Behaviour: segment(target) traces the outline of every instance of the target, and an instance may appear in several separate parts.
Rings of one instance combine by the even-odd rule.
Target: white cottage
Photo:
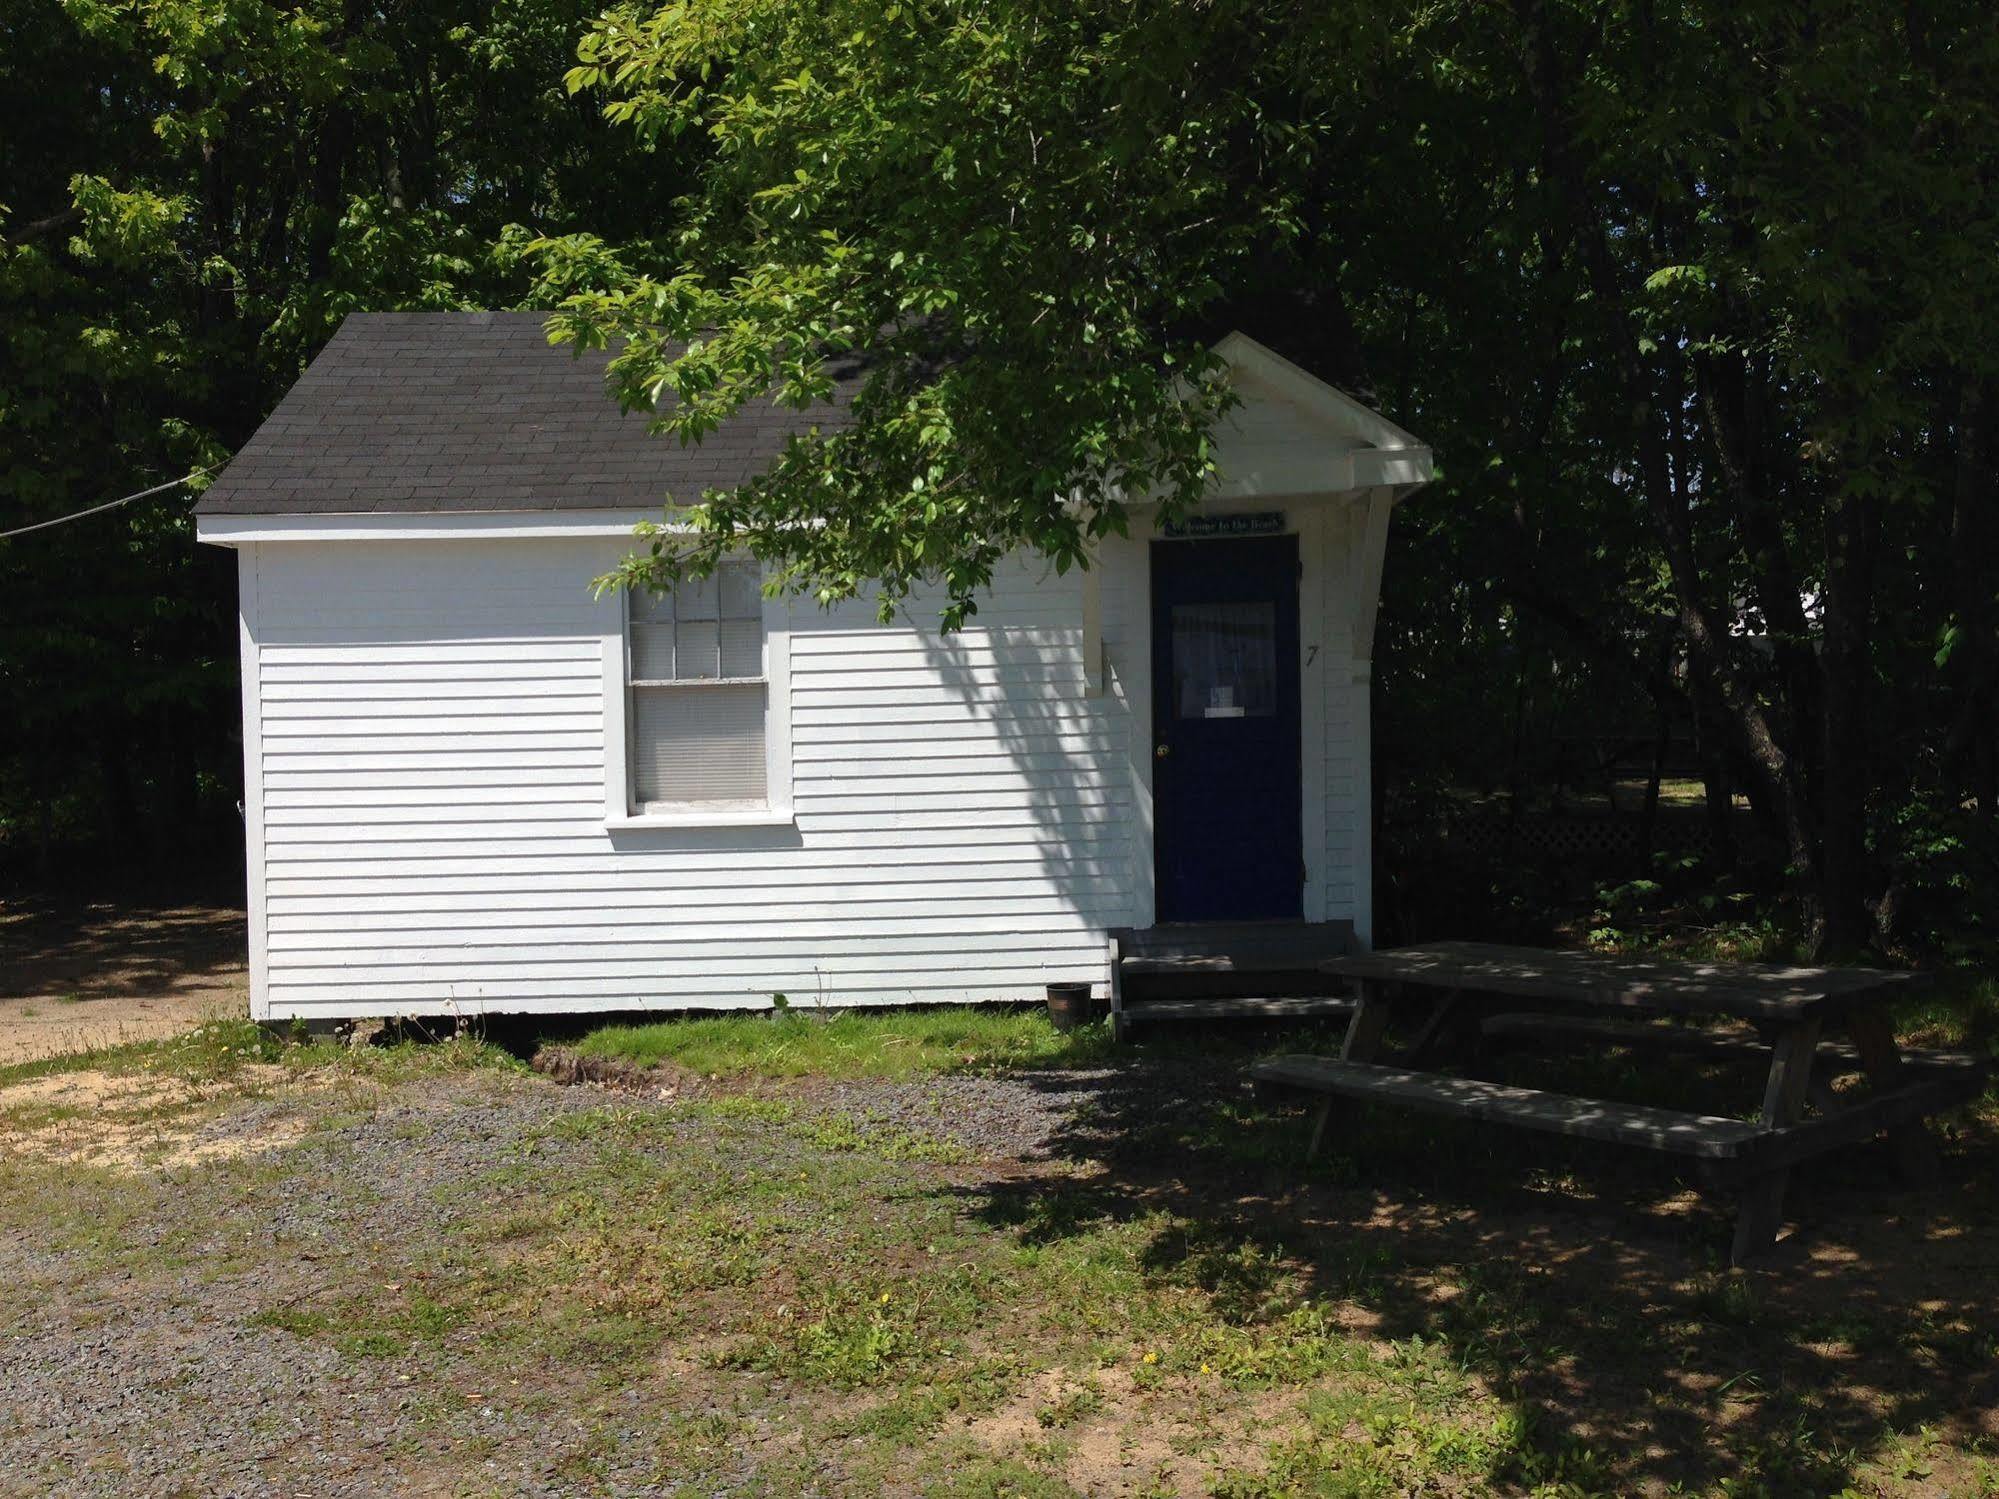
[[[252,1010],[259,1019],[751,1007],[1031,999],[1052,981],[1109,982],[1111,933],[1281,922],[1335,951],[1370,937],[1369,654],[1390,508],[1432,473],[1429,450],[1396,426],[1239,333],[1221,342],[1245,400],[1222,444],[1223,477],[1204,511],[1174,531],[1107,542],[1088,571],[1061,577],[1033,559],[1005,569],[969,629],[942,635],[921,600],[889,628],[869,608],[764,602],[747,568],[658,604],[592,596],[590,586],[667,494],[688,495],[756,473],[805,415],[776,408],[746,414],[696,449],[650,437],[605,394],[601,361],[547,346],[540,315],[407,313],[352,316],[198,505],[198,537],[239,552]]]

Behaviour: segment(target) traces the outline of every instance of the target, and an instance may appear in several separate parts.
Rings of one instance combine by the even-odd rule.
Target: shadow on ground
[[[1871,1465],[1892,1461],[1922,1471],[1924,1432],[1954,1448],[1989,1452],[1999,1437],[1999,1172],[1994,1172],[1995,1096],[1944,1121],[1946,1181],[1930,1191],[1901,1187],[1884,1146],[1824,1159],[1797,1172],[1788,1202],[1791,1230],[1770,1257],[1747,1272],[1726,1269],[1732,1202],[1705,1199],[1666,1162],[1604,1147],[1356,1107],[1341,1119],[1325,1158],[1305,1163],[1306,1110],[1253,1099],[1241,1073],[1253,1050],[1218,1036],[1203,1058],[1138,1056],[1112,1078],[1035,1074],[1032,1085],[1077,1103],[1047,1148],[1059,1168],[966,1189],[976,1215],[1030,1243],[1047,1244],[1119,1221],[1147,1224],[1146,1274],[1208,1291],[1225,1313],[1251,1323],[1300,1296],[1340,1303],[1371,1339],[1442,1341],[1454,1360],[1525,1409],[1542,1446],[1607,1465],[1621,1491],[1751,1481],[1748,1492],[1839,1492]],[[1725,1094],[1754,1099],[1761,1079],[1706,1065],[1667,1071],[1652,1061],[1611,1065],[1638,1091],[1693,1101]]]
[[[162,996],[181,991],[222,987],[240,982],[245,968],[245,917],[241,909],[214,905],[137,905],[125,902],[100,902],[74,907],[8,903],[0,906],[0,999],[39,996],[76,1000]]]

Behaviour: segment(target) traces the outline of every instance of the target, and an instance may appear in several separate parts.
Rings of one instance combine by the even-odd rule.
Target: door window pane
[[[1184,719],[1217,719],[1273,716],[1276,708],[1276,606],[1272,600],[1245,602],[1175,605],[1172,610],[1172,657],[1177,717]]]

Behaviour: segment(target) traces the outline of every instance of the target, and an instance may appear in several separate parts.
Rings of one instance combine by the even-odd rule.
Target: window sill
[[[683,809],[650,811],[606,817],[605,825],[609,831],[653,829],[752,828],[791,827],[795,825],[795,812],[788,807],[748,808],[738,809],[722,808],[706,809],[690,807]]]

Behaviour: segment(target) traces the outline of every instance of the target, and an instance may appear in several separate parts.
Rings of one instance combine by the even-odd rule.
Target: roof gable
[[[842,373],[833,404],[802,411],[771,402],[748,406],[697,445],[651,435],[646,413],[622,413],[606,382],[607,355],[550,345],[542,312],[398,312],[351,314],[195,507],[200,516],[406,515],[519,512],[642,512],[746,482],[766,471],[794,433],[846,424],[846,404],[862,378],[856,366]],[[1215,346],[1243,378],[1302,416],[1326,446],[1428,451],[1399,427],[1238,331]]]
[[[1279,397],[1298,405],[1337,435],[1347,438],[1355,445],[1381,449],[1424,448],[1425,443],[1384,416],[1238,330],[1221,339],[1214,348],[1238,374],[1261,383]]]

